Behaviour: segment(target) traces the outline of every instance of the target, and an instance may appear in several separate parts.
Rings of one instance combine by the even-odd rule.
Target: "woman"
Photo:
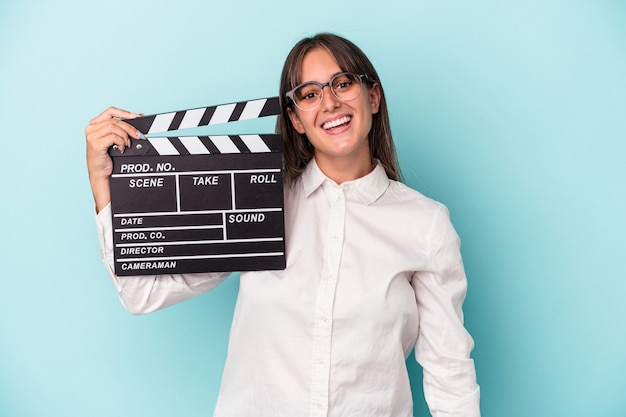
[[[226,363],[215,416],[360,416],[411,417],[412,399],[405,361],[412,350],[424,368],[424,392],[433,416],[479,416],[479,391],[470,354],[474,343],[463,326],[462,304],[467,286],[459,249],[459,242],[445,207],[398,182],[399,174],[390,129],[383,89],[375,69],[360,49],[346,39],[330,34],[321,34],[296,43],[284,65],[280,89],[282,109],[277,128],[283,136],[286,171],[285,214],[287,267],[281,271],[242,272]],[[130,277],[118,277],[114,275],[108,183],[112,165],[106,151],[109,146],[129,147],[129,137],[138,138],[141,134],[117,118],[131,118],[139,115],[110,107],[86,127],[88,168],[95,201],[103,256],[125,307],[133,313],[148,313],[217,287],[229,274],[217,273]]]

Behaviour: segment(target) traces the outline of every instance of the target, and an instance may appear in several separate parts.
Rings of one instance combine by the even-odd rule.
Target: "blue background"
[[[283,59],[297,39],[321,31],[332,31],[350,38],[363,48],[379,71],[389,100],[394,132],[407,184],[448,205],[463,243],[463,252],[470,284],[465,309],[467,326],[476,340],[475,355],[484,417],[592,416],[626,416],[626,275],[624,271],[626,223],[626,2],[603,0],[575,1],[398,1],[238,2],[158,1],[3,0],[0,4],[0,132],[2,140],[0,231],[2,235],[0,293],[0,415],[5,417],[206,416],[212,413],[220,380],[238,282],[236,276],[215,291],[151,315],[135,317],[123,310],[100,259],[84,157],[84,126],[110,104],[147,114],[275,95]],[[428,416],[421,392],[421,370],[409,359],[418,416]],[[273,131],[274,119],[233,127],[233,132]]]

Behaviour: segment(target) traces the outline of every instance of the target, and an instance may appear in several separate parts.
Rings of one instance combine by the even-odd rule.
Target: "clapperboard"
[[[275,115],[279,113],[279,97],[268,98],[160,114],[125,120],[147,136],[146,140],[131,139],[132,144],[121,153],[115,146],[109,150],[114,166],[110,181],[115,271],[116,275],[136,275],[284,269],[285,263],[283,182],[282,177],[282,143],[280,134],[269,134],[168,137],[159,133]]]

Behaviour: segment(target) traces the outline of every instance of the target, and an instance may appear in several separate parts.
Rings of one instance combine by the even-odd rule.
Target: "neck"
[[[329,178],[338,184],[340,184],[360,178],[370,173],[373,169],[373,164],[368,155],[368,158],[357,161],[350,158],[330,160],[326,158],[320,158],[316,157],[316,162],[321,171]]]

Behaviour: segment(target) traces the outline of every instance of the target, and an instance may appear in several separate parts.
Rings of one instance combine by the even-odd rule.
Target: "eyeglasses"
[[[315,109],[319,106],[323,99],[323,93],[324,87],[329,86],[331,91],[336,98],[342,101],[350,101],[360,96],[363,79],[367,81],[371,81],[369,77],[365,74],[356,74],[348,72],[344,72],[333,76],[329,82],[325,83],[321,83],[313,81],[309,81],[301,84],[286,93],[286,97],[292,100],[295,105],[300,109],[304,111],[310,111]]]

